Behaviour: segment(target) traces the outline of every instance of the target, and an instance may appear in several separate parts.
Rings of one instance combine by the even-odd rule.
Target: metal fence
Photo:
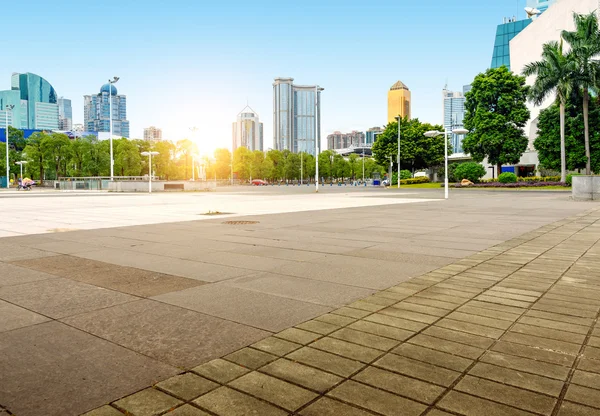
[[[109,177],[60,177],[55,183],[55,188],[64,191],[108,191],[111,178]],[[148,182],[148,176],[121,176],[113,178],[114,181],[135,181]]]

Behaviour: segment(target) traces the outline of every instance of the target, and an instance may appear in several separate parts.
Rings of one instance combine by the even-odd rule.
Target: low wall
[[[572,176],[572,196],[574,200],[600,200],[600,176]]]
[[[152,181],[152,192],[178,192],[201,191],[210,191],[216,189],[216,182],[212,181]],[[108,188],[109,192],[149,192],[149,183],[146,181],[116,181],[108,183]]]

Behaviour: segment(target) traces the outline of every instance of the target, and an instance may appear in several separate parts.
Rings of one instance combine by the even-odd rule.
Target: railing
[[[55,188],[64,191],[108,191],[111,178],[109,177],[60,177],[55,183]],[[148,176],[117,176],[112,179],[115,181],[137,181],[148,182]]]

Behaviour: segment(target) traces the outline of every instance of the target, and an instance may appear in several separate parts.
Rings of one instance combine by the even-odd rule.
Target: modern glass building
[[[510,70],[511,66],[510,59],[510,41],[528,26],[533,21],[530,19],[521,20],[517,21],[513,19],[505,19],[505,23],[501,24],[497,28],[491,65],[491,68],[498,68],[504,65]]]
[[[71,100],[62,97],[58,99],[59,121],[59,129],[63,131],[72,131],[72,109]]]
[[[293,152],[305,152],[315,155],[315,141],[320,145],[321,134],[320,123],[320,96],[323,89],[317,86],[302,86],[293,84],[293,78],[276,78],[273,84],[274,92],[274,148],[278,150],[289,150]]]
[[[110,132],[110,121],[112,117],[112,126],[113,136],[129,138],[130,132],[126,112],[127,107],[125,95],[119,95],[116,87],[111,84],[106,84],[101,87],[100,93],[95,95],[88,95],[84,96],[84,130],[92,132]],[[109,114],[111,110],[109,99],[112,101],[112,116]]]
[[[388,92],[388,123],[394,122],[397,116],[410,119],[411,117],[411,93],[407,86],[402,81],[397,81],[390,89]]]
[[[258,150],[260,151],[264,151],[263,135],[263,124],[259,120],[258,114],[253,109],[247,106],[237,115],[237,120],[233,123],[232,132],[232,147],[233,151],[240,147],[245,147],[252,151]]]
[[[527,6],[530,7],[538,9],[542,13],[547,10],[550,6],[556,2],[556,0],[527,0]]]
[[[384,129],[380,127],[375,127],[368,129],[365,134],[365,144],[368,146],[372,146],[373,144],[376,140],[379,135],[383,133]]]
[[[5,117],[6,104],[14,106],[11,112],[10,119],[10,125],[16,128],[23,129],[48,130],[55,130],[59,128],[58,115],[57,95],[55,90],[51,84],[43,78],[35,74],[29,73],[13,73],[11,79],[11,90],[4,91],[0,91],[0,107],[1,115]],[[4,120],[0,122],[5,124]]]
[[[461,92],[454,92],[446,90],[443,90],[444,118],[444,126],[447,132],[457,128],[464,128],[465,106],[465,95]],[[451,142],[454,154],[459,153],[463,153],[462,142],[464,138],[464,135],[451,134]]]

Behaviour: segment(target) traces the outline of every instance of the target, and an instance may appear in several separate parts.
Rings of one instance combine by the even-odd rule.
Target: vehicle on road
[[[269,184],[265,181],[260,179],[254,179],[253,181],[252,179],[251,185],[256,186],[265,186]]]

